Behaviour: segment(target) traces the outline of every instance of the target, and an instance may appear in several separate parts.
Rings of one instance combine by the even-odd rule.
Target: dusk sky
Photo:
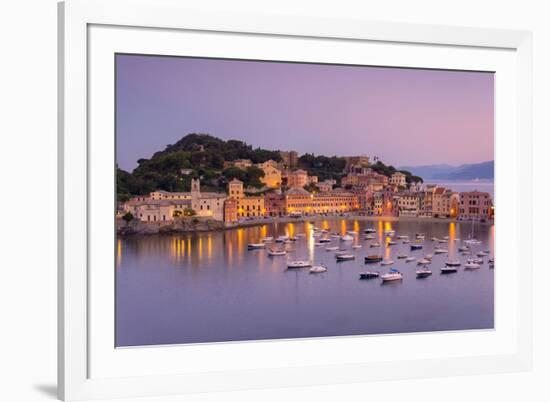
[[[493,159],[494,75],[489,73],[266,62],[147,56],[117,55],[117,69],[117,164],[128,172],[136,168],[138,159],[146,158],[189,133],[207,133],[223,139],[239,139],[255,147],[342,156],[359,155],[378,156],[383,162],[397,166],[411,165],[476,163]]]

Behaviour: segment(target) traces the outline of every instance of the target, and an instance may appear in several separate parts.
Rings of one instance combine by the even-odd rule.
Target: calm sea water
[[[333,252],[326,251],[324,246],[315,246],[312,231],[313,225],[308,223],[275,224],[220,232],[178,235],[135,236],[118,239],[116,269],[116,345],[123,346],[291,338],[493,328],[494,304],[493,271],[486,262],[477,271],[466,271],[462,268],[455,274],[442,275],[439,271],[448,258],[467,259],[456,252],[461,242],[452,239],[467,237],[473,227],[468,223],[367,222],[342,219],[315,223],[334,232],[357,231],[361,234],[347,246],[356,256],[356,261],[336,263]],[[414,238],[416,231],[425,233],[424,249],[411,252],[406,244],[371,249],[362,232],[367,226],[378,230],[376,241],[383,241],[383,231],[390,228]],[[363,263],[363,256],[375,253],[393,259],[405,277],[402,281],[384,284],[378,279],[359,281],[359,273],[367,269],[376,269],[383,273],[389,268]],[[261,237],[304,233],[308,236],[287,247],[292,250],[288,257],[269,257],[265,250],[247,251],[247,243],[260,241]],[[406,263],[396,256],[403,253],[420,257],[432,251],[435,244],[429,238],[450,236],[448,245],[449,255],[441,254],[433,257],[432,276],[424,279],[415,279],[416,262]],[[311,260],[328,267],[328,273],[310,274],[307,269],[286,270],[286,258]],[[494,226],[479,226],[475,228],[476,237],[484,242],[475,249],[490,249],[493,256]],[[351,249],[351,244],[362,244],[362,249]],[[340,240],[332,240],[332,245],[340,244]]]

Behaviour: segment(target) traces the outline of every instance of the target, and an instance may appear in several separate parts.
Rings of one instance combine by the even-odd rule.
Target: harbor
[[[462,222],[378,219],[359,219],[342,217],[308,222],[278,222],[217,232],[118,237],[116,249],[117,291],[117,346],[239,341],[253,339],[272,339],[478,329],[493,329],[494,225]]]

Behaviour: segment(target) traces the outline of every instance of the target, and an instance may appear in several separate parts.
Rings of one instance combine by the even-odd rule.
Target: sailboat
[[[472,225],[471,232],[468,239],[463,242],[465,243],[474,245],[479,244],[482,242],[479,240],[475,239],[474,234],[474,221],[472,218]]]

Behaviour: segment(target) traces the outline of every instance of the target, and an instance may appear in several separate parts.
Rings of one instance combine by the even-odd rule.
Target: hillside
[[[140,159],[136,168],[131,173],[117,168],[117,195],[119,200],[123,201],[134,195],[143,195],[158,189],[172,192],[189,191],[191,178],[200,178],[202,188],[208,191],[226,192],[228,181],[237,178],[245,183],[245,187],[260,189],[264,186],[260,180],[264,175],[263,171],[254,165],[243,170],[236,167],[224,168],[224,163],[238,159],[250,159],[254,164],[272,160],[281,162],[280,151],[255,148],[239,140],[230,140],[226,141],[208,134],[199,134],[193,133],[185,136],[175,143],[167,145],[164,150],[155,152],[150,159]],[[332,179],[340,181],[346,164],[345,157],[316,155],[306,153],[298,158],[298,167],[307,171],[309,175],[318,176],[319,180]],[[387,166],[379,161],[371,167],[379,173],[389,176],[398,170],[391,166]],[[421,181],[421,177],[414,177],[410,172],[403,170],[407,177],[407,181]]]

